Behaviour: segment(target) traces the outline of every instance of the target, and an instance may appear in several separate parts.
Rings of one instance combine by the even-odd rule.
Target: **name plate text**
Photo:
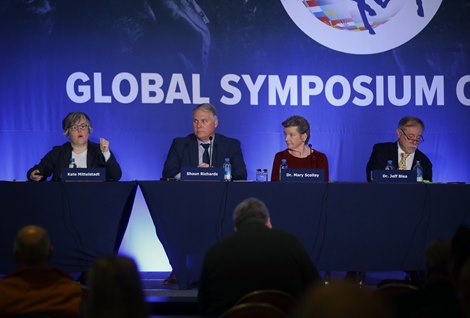
[[[414,170],[372,170],[371,182],[376,183],[417,183],[417,172]]]
[[[76,181],[101,182],[106,180],[106,168],[67,168],[62,170],[61,175],[61,179],[64,181]]]
[[[223,181],[224,177],[224,172],[222,168],[191,168],[182,168],[181,175],[181,180],[204,181]]]
[[[280,182],[309,182],[311,183],[316,182],[324,182],[324,169],[305,169],[289,168],[287,169],[282,169],[280,172]]]

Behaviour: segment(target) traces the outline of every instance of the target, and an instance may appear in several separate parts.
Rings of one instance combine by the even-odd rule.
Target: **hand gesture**
[[[101,152],[106,153],[104,152],[108,152],[110,148],[109,147],[109,141],[105,139],[100,137],[100,146]]]

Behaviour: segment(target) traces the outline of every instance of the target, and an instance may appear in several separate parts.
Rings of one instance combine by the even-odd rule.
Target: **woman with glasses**
[[[48,177],[52,175],[52,181],[60,181],[62,169],[71,167],[78,168],[106,168],[106,179],[109,181],[118,181],[121,177],[122,173],[119,165],[109,147],[109,141],[100,137],[100,144],[89,141],[89,137],[92,131],[91,121],[87,114],[80,112],[71,112],[62,120],[63,135],[69,139],[69,141],[60,146],[56,146],[41,159],[40,163],[31,168],[27,173],[28,180],[35,181],[45,181]]]

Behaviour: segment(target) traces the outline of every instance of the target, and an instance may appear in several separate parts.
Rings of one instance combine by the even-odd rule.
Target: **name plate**
[[[62,181],[68,181],[66,182],[76,181],[99,182],[106,181],[106,172],[105,168],[67,168],[62,170],[61,177]]]
[[[417,172],[414,170],[372,170],[371,182],[376,183],[417,183]]]
[[[324,182],[324,169],[301,169],[293,168],[291,169],[282,169],[280,172],[280,182],[308,182],[313,183]]]
[[[222,168],[193,168],[185,167],[187,168],[182,168],[181,173],[181,180],[187,181],[191,180],[192,181],[224,181],[224,172]]]

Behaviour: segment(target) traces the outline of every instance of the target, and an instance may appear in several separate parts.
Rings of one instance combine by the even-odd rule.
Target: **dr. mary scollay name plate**
[[[324,169],[282,169],[280,175],[280,181],[283,182],[324,182]]]

